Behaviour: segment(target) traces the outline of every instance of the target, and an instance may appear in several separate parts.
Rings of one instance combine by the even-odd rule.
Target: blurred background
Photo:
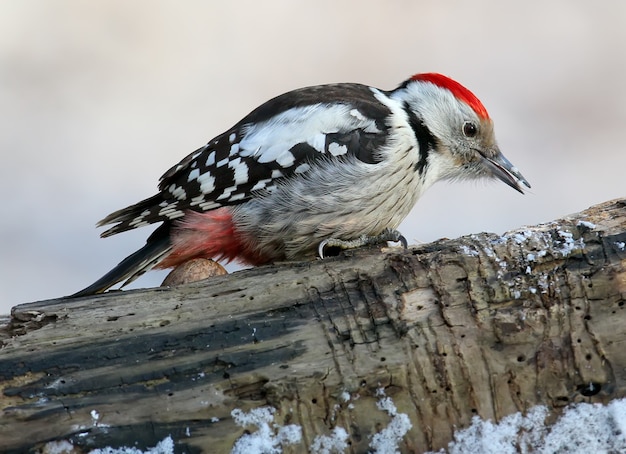
[[[229,127],[262,102],[278,94],[302,86],[334,82],[360,82],[389,90],[415,72],[439,71],[460,81],[480,97],[494,120],[501,149],[534,186],[524,197],[501,183],[438,183],[422,198],[400,229],[412,244],[484,231],[497,232],[551,220],[626,194],[624,178],[626,171],[626,1],[588,2],[580,0],[506,2],[487,0],[437,2],[407,0],[343,2],[320,0],[314,2],[280,1],[185,2],[152,0],[125,1],[26,0],[0,3],[0,190],[3,196],[0,223],[0,313],[6,313],[16,304],[66,295],[85,287],[143,244],[152,229],[146,228],[101,240],[95,223],[109,213],[153,194],[159,177],[173,164]],[[151,272],[132,287],[159,286],[165,272]]]

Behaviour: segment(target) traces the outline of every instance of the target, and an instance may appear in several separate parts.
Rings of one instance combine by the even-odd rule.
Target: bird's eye
[[[476,124],[468,121],[464,123],[463,128],[463,132],[465,136],[470,138],[475,137],[478,131],[478,128]]]

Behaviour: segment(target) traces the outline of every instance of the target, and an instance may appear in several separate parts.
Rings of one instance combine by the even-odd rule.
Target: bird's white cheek
[[[454,159],[446,152],[434,151],[429,154],[427,169],[423,176],[423,190],[429,187],[439,180],[450,178],[454,178],[454,174],[457,170],[457,169]]]

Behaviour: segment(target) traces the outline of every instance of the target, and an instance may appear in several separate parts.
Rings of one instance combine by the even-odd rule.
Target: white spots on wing
[[[269,147],[262,152],[257,159],[259,163],[266,163],[274,161],[278,161],[277,160],[279,156],[284,150],[284,146],[273,146]]]
[[[191,160],[195,160],[196,159],[205,151],[208,146],[209,145],[206,145],[202,147],[194,152],[191,157]]]
[[[146,225],[147,223],[144,219],[146,218],[145,217],[143,213],[141,215],[135,218],[129,223],[129,227],[134,227],[132,228],[140,227],[139,223],[140,224],[143,224],[140,226]]]
[[[234,195],[228,200],[231,202],[241,200],[247,195],[244,193],[239,193]]]
[[[220,207],[226,202],[239,202],[247,199],[252,191],[271,191],[277,187],[275,180],[284,178],[285,174],[304,174],[311,171],[311,151],[307,150],[306,144],[318,152],[320,156],[343,156],[350,152],[348,145],[336,142],[329,143],[329,134],[349,135],[353,131],[380,132],[374,120],[350,103],[340,104],[316,104],[289,109],[270,118],[266,121],[242,126],[238,131],[226,133],[192,154],[191,161],[186,160],[187,170],[186,183],[198,182],[200,192],[187,194],[185,180],[168,186],[167,191],[178,200],[188,200],[189,206],[210,210]],[[155,211],[160,209],[159,215],[170,219],[184,215],[173,203],[166,203],[134,221],[140,223],[156,215]],[[260,176],[267,177],[257,181],[251,180],[254,166],[261,166]],[[299,159],[299,150],[303,150],[303,158]],[[374,95],[384,96],[375,90]],[[223,159],[218,159],[217,152]],[[225,184],[231,187],[222,188]]]
[[[237,143],[238,149],[238,155],[241,157],[246,157],[253,156],[259,154],[260,148],[260,147],[253,149],[245,148],[240,142],[238,145]]]
[[[205,202],[199,203],[198,206],[202,209],[206,211],[217,208],[221,206],[219,203],[212,201],[207,201]]]
[[[213,150],[208,156],[205,165],[205,167],[209,167],[215,164],[216,154],[215,150],[214,152]]]
[[[141,218],[137,218],[135,219],[129,223],[129,227],[136,228],[144,227],[145,226],[149,225],[149,223]]]
[[[326,134],[322,133],[314,135],[312,138],[308,139],[306,143],[307,143],[312,147],[318,151],[323,153],[325,149],[326,138]]]
[[[178,164],[172,173],[174,174],[181,170],[184,166],[185,165]]]
[[[145,209],[140,215],[140,217],[144,217],[143,218],[147,217],[150,213],[151,211],[149,209]],[[166,204],[168,203],[166,202],[161,202]],[[166,205],[161,205],[164,206]]]
[[[227,199],[230,200],[231,195],[237,188],[237,186],[231,186],[229,187],[224,189],[223,193],[218,197],[217,196],[216,201]]]
[[[199,169],[195,168],[189,174],[187,180],[187,182],[190,182],[197,179],[199,177],[200,173]]]
[[[361,112],[357,109],[353,109],[348,113],[352,116],[361,121],[365,121],[366,119]]]
[[[365,132],[370,133],[377,133],[381,132],[379,128],[376,125],[375,121],[363,115],[358,109],[353,109],[348,113],[362,124],[358,127]]]
[[[205,198],[204,194],[197,196],[192,198],[190,202],[190,206],[192,206],[201,205],[205,199]]]
[[[160,202],[158,206],[162,208],[163,207],[167,206],[168,204],[168,202],[167,201],[163,201],[161,202]]]
[[[295,174],[304,173],[310,169],[310,165],[307,163],[302,163],[294,169]]]
[[[190,206],[198,206],[205,211],[217,208],[221,206],[220,204],[214,201],[210,200],[206,200],[204,196],[200,195],[193,198],[191,200]]]
[[[348,149],[346,145],[340,145],[334,142],[329,144],[328,149],[329,153],[334,156],[338,156],[346,154],[348,151]]]
[[[200,189],[203,194],[208,194],[212,193],[215,189],[215,177],[211,173],[207,172],[197,178],[198,183],[200,183]]]
[[[267,184],[268,183],[272,180],[270,179],[261,179],[263,180],[259,180],[251,189],[251,191],[261,190],[262,189],[266,188]]]
[[[176,210],[166,216],[170,219],[174,219],[185,216],[184,215],[184,212],[177,210]]]
[[[306,143],[321,153],[326,152],[326,145],[327,135],[331,133],[347,133],[353,130],[360,130],[373,133],[380,132],[374,120],[367,117],[360,111],[347,104],[330,105],[326,104],[315,104],[311,105],[293,108],[276,115],[264,122],[245,125],[240,136],[240,144],[239,155],[243,157],[250,156],[255,156],[259,163],[265,163],[276,162],[285,167],[294,165],[290,155],[283,155],[286,150],[290,150],[296,145]]]
[[[233,177],[235,185],[239,185],[248,182],[248,178],[249,168],[246,163],[241,161],[241,158],[237,158],[233,160],[227,165],[233,170]]]
[[[277,157],[276,161],[281,167],[285,168],[293,166],[294,162],[295,162],[295,158],[292,152],[288,151],[286,151],[282,153]]]
[[[175,184],[171,184],[168,190],[176,199],[183,200],[187,197],[185,189],[181,186],[176,186]]]
[[[168,219],[172,219],[180,217],[184,215],[185,214],[181,211],[177,209],[177,203],[166,205],[168,206],[164,207],[158,212],[158,216],[164,216],[168,218]]]
[[[377,126],[375,122],[376,121],[370,121],[363,129],[364,132],[369,133],[380,133],[381,131]]]

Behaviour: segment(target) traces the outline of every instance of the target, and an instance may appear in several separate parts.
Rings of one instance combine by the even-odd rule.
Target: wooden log
[[[170,435],[178,452],[228,452],[247,429],[236,424],[230,412],[272,406],[276,426],[299,425],[301,442],[284,447],[284,452],[305,452],[317,437],[340,427],[347,431],[347,452],[368,452],[373,436],[388,424],[393,417],[378,406],[383,392],[412,425],[398,446],[402,452],[419,452],[446,447],[455,428],[467,427],[474,415],[495,420],[541,403],[555,410],[573,402],[605,402],[626,395],[626,199],[610,201],[563,219],[498,235],[485,233],[408,248],[373,248],[348,251],[337,258],[260,267],[177,287],[118,292],[78,299],[57,299],[16,306],[0,330],[0,449],[4,452],[36,452],[53,440],[68,440],[76,453],[104,446],[151,447]]]

